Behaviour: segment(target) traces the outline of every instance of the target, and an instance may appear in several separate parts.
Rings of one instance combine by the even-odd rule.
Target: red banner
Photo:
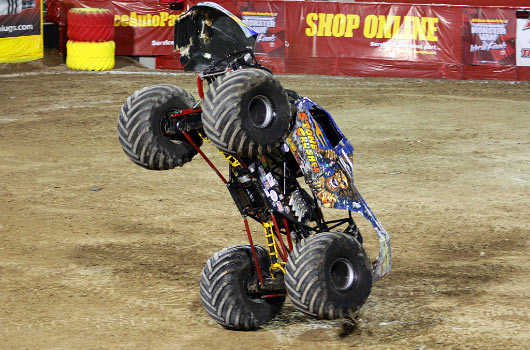
[[[288,21],[287,32],[289,46],[286,55],[289,60],[288,69],[301,68],[308,65],[317,66],[325,62],[327,74],[344,74],[345,72],[364,75],[371,71],[386,70],[390,62],[396,63],[390,70],[381,73],[393,75],[392,71],[402,76],[412,69],[432,71],[425,77],[451,77],[454,66],[460,64],[460,33],[461,17],[458,9],[442,6],[378,5],[343,3],[292,2],[287,4]]]
[[[288,57],[331,57],[374,58],[413,61],[458,62],[459,54],[459,31],[453,28],[460,27],[461,20],[458,12],[446,7],[424,6],[407,6],[352,4],[348,3],[306,3],[293,6],[289,4],[289,18],[298,18],[298,22],[290,21],[288,31],[292,39],[288,52]]]
[[[463,56],[465,64],[476,65],[515,65],[515,48],[516,26],[515,10],[511,9],[484,7],[486,8],[463,8]]]
[[[218,0],[217,2],[259,33],[256,48],[256,54],[260,62],[277,73],[313,73],[333,75],[384,76],[459,79],[524,79],[529,74],[515,64],[515,9],[504,7],[468,7],[464,6],[376,3],[307,2],[303,1],[250,1]],[[48,20],[65,25],[67,10],[72,7],[98,7],[110,9],[115,15],[116,37],[116,53],[120,55],[143,56],[167,56],[157,60],[157,68],[181,69],[177,61],[178,53],[173,53],[173,24],[180,12],[170,10],[167,1],[145,0],[48,0]],[[185,2],[188,8],[199,1],[193,0]]]
[[[261,63],[271,68],[277,73],[315,73],[333,75],[399,76],[442,78],[461,78],[461,8],[438,6],[385,5],[376,5],[330,2],[295,2],[273,1],[245,2],[221,1],[220,3],[260,33],[257,41],[256,54]],[[156,65],[160,68],[179,68],[168,59],[161,60]]]
[[[182,11],[174,11],[169,9],[169,4],[157,1],[141,1],[127,0],[117,1],[95,0],[48,0],[48,15],[46,19],[61,25],[66,25],[66,13],[71,8],[84,7],[105,8],[110,10],[114,15],[116,55],[144,56],[157,55],[168,55],[173,53],[174,23]]]

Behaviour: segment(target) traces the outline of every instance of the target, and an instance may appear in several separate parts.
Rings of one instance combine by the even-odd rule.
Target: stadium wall
[[[352,2],[306,1],[235,1],[219,0],[218,2],[259,32],[256,53],[260,62],[278,73],[298,73],[338,75],[438,78],[445,79],[481,79],[530,80],[530,37],[530,20],[523,1],[517,0],[448,0],[438,4],[427,4],[420,1]],[[182,69],[178,61],[178,53],[172,52],[173,37],[171,25],[180,12],[170,11],[166,1],[148,1],[48,0],[48,9],[52,3],[59,4],[58,17],[70,7],[103,7],[111,9],[115,14],[117,55],[156,56],[156,67],[163,69]],[[197,1],[186,2],[188,8]]]

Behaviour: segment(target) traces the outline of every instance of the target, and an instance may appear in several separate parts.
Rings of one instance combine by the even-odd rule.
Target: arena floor
[[[135,166],[122,151],[116,133],[117,115],[125,99],[137,89],[159,83],[170,83],[194,91],[194,75],[147,70],[120,59],[116,70],[102,74],[72,72],[62,65],[60,58],[48,52],[45,60],[23,64],[0,64],[0,348],[79,349],[187,349],[286,348],[345,349],[526,349],[530,340],[529,238],[530,232],[530,83],[305,76],[278,76],[285,87],[297,90],[327,109],[356,148],[356,185],[392,237],[393,270],[390,276],[376,283],[356,322],[343,320],[319,321],[302,315],[288,302],[275,320],[256,332],[236,332],[222,329],[202,310],[197,283],[205,261],[220,248],[247,242],[243,223],[224,186],[200,158],[174,171],[152,172]],[[357,217],[372,257],[376,251],[376,234],[361,216]],[[202,148],[224,169],[224,162],[210,144]]]

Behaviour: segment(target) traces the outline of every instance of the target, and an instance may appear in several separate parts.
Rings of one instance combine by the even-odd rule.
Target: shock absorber
[[[269,270],[272,278],[275,279],[275,272],[280,271],[285,275],[285,269],[284,267],[286,263],[279,261],[279,256],[277,251],[277,247],[273,231],[273,225],[270,220],[267,222],[263,222],[263,225],[271,262]]]

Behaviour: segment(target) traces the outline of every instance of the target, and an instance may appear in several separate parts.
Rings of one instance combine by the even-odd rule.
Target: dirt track
[[[278,318],[257,332],[232,332],[219,327],[202,309],[197,285],[204,262],[218,249],[246,242],[244,226],[223,185],[199,158],[177,170],[155,173],[136,167],[122,152],[116,133],[117,115],[124,100],[137,89],[159,83],[171,83],[194,91],[194,75],[154,72],[121,62],[113,74],[74,73],[49,54],[44,61],[0,67],[0,348],[72,349],[76,348],[203,349],[269,348],[450,349],[525,349],[530,339],[529,243],[530,225],[530,83],[280,76],[283,85],[308,96],[327,109],[356,148],[356,185],[392,237],[394,268],[390,276],[376,284],[356,324],[344,320],[320,321],[305,317],[288,303]],[[375,254],[376,235],[359,215],[369,253]],[[211,145],[202,148],[224,169],[224,162]]]

